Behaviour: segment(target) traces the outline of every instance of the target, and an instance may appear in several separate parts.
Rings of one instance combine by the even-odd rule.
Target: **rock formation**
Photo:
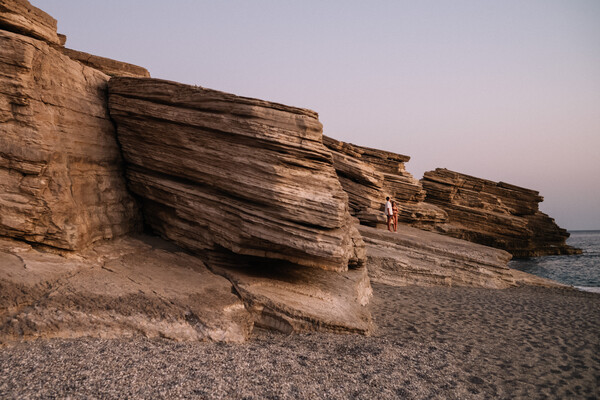
[[[65,249],[80,249],[99,239],[108,239],[128,232],[135,226],[137,217],[136,207],[126,188],[120,164],[120,152],[116,141],[114,128],[107,111],[106,102],[107,75],[72,60],[43,41],[0,29],[0,234]],[[0,7],[0,26],[56,43],[56,21],[24,1],[3,1]]]
[[[437,207],[423,202],[425,194],[420,182],[412,177],[406,170],[404,164],[409,161],[410,157],[386,151],[359,146],[343,142],[324,136],[323,143],[331,150],[336,171],[343,188],[348,194],[351,213],[357,217],[363,225],[378,227],[386,227],[386,220],[384,213],[385,198],[389,196],[396,201],[399,212],[399,222],[419,227],[432,226],[444,222],[447,216],[444,211]]]
[[[505,252],[407,227],[395,234],[360,226],[366,245],[357,228],[358,222],[373,226],[383,225],[383,202],[388,195],[398,201],[401,222],[473,240],[488,240],[498,246],[515,243],[513,250],[549,248],[565,234],[537,209],[537,192],[446,173],[429,174],[422,184],[405,171],[407,156],[351,145],[322,136],[322,125],[313,111],[155,79],[143,68],[65,48],[66,36],[56,34],[56,21],[24,0],[2,0],[0,10],[0,341],[42,337],[119,337],[139,334],[183,340],[244,341],[255,325],[291,332],[314,330],[370,334],[374,325],[367,305],[371,292],[367,267],[373,279],[393,285],[466,285],[503,288],[521,282],[546,285],[550,283],[505,268],[510,256]],[[140,204],[147,228],[171,242],[148,236],[130,236],[141,225]],[[535,231],[545,232],[537,238],[530,237]],[[123,172],[121,150],[127,166]]]
[[[139,77],[150,77],[150,73],[144,68],[131,64],[107,58],[98,56],[83,52],[63,47],[57,47],[57,49],[70,58],[90,67],[94,68],[110,76]]]
[[[367,248],[367,264],[371,280],[394,286],[416,285],[421,286],[467,286],[500,289],[520,285],[527,285],[551,287],[564,287],[558,283],[508,268],[507,263],[512,258],[508,252],[407,226],[402,224],[397,232],[393,233],[380,229],[363,226],[359,228]]]
[[[426,172],[421,182],[427,193],[426,201],[443,209],[448,215],[447,223],[435,226],[436,230],[454,237],[506,250],[517,257],[523,257],[580,253],[580,250],[566,245],[565,241],[569,236],[567,231],[557,226],[554,220],[538,210],[538,205],[543,199],[538,192],[502,182],[494,182],[462,174],[445,169]]]
[[[232,292],[230,282],[208,270],[202,261],[157,238],[141,236],[121,238],[95,244],[83,251],[76,253],[51,251],[47,248],[37,250],[22,242],[0,238],[0,343],[16,340],[53,337],[70,338],[83,336],[109,338],[143,335],[147,337],[163,337],[175,340],[208,340],[238,342],[246,340],[252,329],[253,319],[240,299]]]
[[[49,15],[41,10],[33,6],[26,0],[3,0],[0,4],[0,30],[15,32],[20,34],[44,41],[51,44],[60,44],[61,40],[57,33],[57,21]]]
[[[145,219],[151,228],[162,236],[192,250],[201,252],[225,250],[234,254],[284,260],[304,266],[341,271],[364,262],[364,246],[348,211],[347,196],[340,185],[332,165],[330,154],[321,142],[321,125],[315,112],[156,79],[128,78],[112,78],[109,84],[109,105],[112,118],[116,121],[118,136],[127,165],[126,172],[130,189],[142,199]]]

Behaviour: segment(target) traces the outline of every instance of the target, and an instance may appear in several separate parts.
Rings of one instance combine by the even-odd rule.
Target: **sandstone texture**
[[[386,227],[386,218],[384,212],[385,198],[389,197],[396,201],[399,213],[398,218],[399,222],[419,227],[430,227],[445,221],[447,215],[443,210],[433,205],[424,202],[425,193],[420,182],[405,170],[405,164],[410,157],[386,151],[359,146],[343,142],[324,136],[323,143],[331,150],[335,168],[342,186],[348,195],[351,213],[358,218],[363,225],[378,227]]]
[[[57,21],[45,12],[33,6],[26,0],[0,0],[0,30],[10,31],[34,38],[53,44],[61,45],[61,40],[57,33]]]
[[[367,247],[369,277],[372,281],[394,286],[464,286],[500,289],[516,286],[566,287],[555,282],[508,268],[507,265],[512,256],[508,252],[400,224],[398,231],[394,233],[365,226],[359,228]]]
[[[366,266],[343,272],[323,270],[316,268],[308,268],[292,264],[282,267],[281,262],[258,261],[249,259],[238,260],[237,267],[232,267],[226,260],[224,265],[214,258],[210,263],[213,271],[228,278],[233,284],[236,291],[244,301],[248,310],[252,313],[257,326],[281,331],[285,333],[315,331],[342,333],[357,333],[365,335],[371,334],[374,328],[370,312],[367,306],[373,293]]]
[[[127,63],[103,57],[98,56],[83,52],[63,47],[58,47],[57,49],[72,59],[92,68],[96,69],[110,76],[139,77],[150,77],[148,70],[142,67]]]
[[[210,272],[200,260],[157,238],[141,236],[116,239],[108,242],[100,242],[82,252],[77,253],[52,251],[48,248],[35,249],[25,243],[0,238],[0,343],[24,339],[90,337],[114,338],[132,336],[159,337],[189,341],[205,340],[235,342],[245,341],[253,327],[253,318],[232,290],[231,284],[225,279]]]
[[[337,179],[329,151],[321,144],[322,126],[315,112],[167,81],[144,78],[112,78],[109,83],[109,105],[112,118],[116,121],[118,136],[126,162],[126,174],[131,190],[142,199],[145,221],[154,231],[182,246],[198,252],[222,252],[288,261],[303,266],[342,271],[362,264],[364,260],[364,245],[348,211],[348,198]]]
[[[120,151],[116,139],[114,127],[108,115],[106,91],[108,76],[94,69],[83,66],[57,51],[45,42],[7,31],[0,32],[0,234],[65,249],[80,249],[99,239],[107,239],[129,232],[136,224],[137,209],[127,190],[122,172]]]
[[[448,215],[447,223],[436,225],[435,230],[454,237],[506,250],[516,257],[526,257],[547,255],[576,254],[581,251],[568,246],[565,242],[569,235],[567,231],[559,227],[552,218],[541,212],[538,207],[543,198],[538,192],[502,182],[495,182],[459,173],[445,169],[436,169],[425,174],[421,182],[427,193],[426,201],[443,209]]]

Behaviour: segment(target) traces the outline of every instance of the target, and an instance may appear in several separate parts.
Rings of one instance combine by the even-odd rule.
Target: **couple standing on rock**
[[[385,213],[387,218],[387,227],[390,232],[392,232],[391,226],[393,225],[393,232],[397,232],[398,220],[398,209],[395,202],[389,199],[391,197],[386,197]]]

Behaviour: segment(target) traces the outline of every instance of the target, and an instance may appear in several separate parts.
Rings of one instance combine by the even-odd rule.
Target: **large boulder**
[[[131,231],[137,223],[137,207],[127,191],[121,167],[121,158],[113,124],[108,115],[106,90],[109,77],[101,72],[81,65],[42,41],[16,33],[0,30],[0,235],[12,237],[65,249],[80,249],[99,239],[112,238]],[[2,2],[4,7],[25,2]]]
[[[539,203],[544,200],[537,191],[502,182],[495,182],[439,168],[433,171],[426,172],[421,181],[427,193],[426,201],[444,210],[448,215],[447,223],[436,225],[434,229],[447,235],[506,250],[516,257],[526,257],[547,255],[576,254],[582,252],[565,244],[569,233],[557,225],[554,220],[539,210]]]
[[[341,187],[332,164],[331,153],[322,145],[322,126],[316,113],[312,111],[157,79],[135,78],[112,78],[109,84],[109,105],[112,118],[116,121],[118,135],[126,162],[126,174],[131,190],[142,199],[145,222],[162,236],[196,252],[220,252],[286,261],[303,266],[340,271],[361,265],[364,260],[364,245],[349,213],[347,196]]]

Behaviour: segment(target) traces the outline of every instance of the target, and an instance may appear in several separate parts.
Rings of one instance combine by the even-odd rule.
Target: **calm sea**
[[[570,231],[571,236],[567,240],[567,244],[582,249],[583,253],[580,255],[564,256],[553,256],[539,257],[521,260],[514,260],[509,263],[509,267],[542,277],[552,279],[556,281],[574,286],[582,290],[591,291],[600,293],[600,230],[592,231]]]

